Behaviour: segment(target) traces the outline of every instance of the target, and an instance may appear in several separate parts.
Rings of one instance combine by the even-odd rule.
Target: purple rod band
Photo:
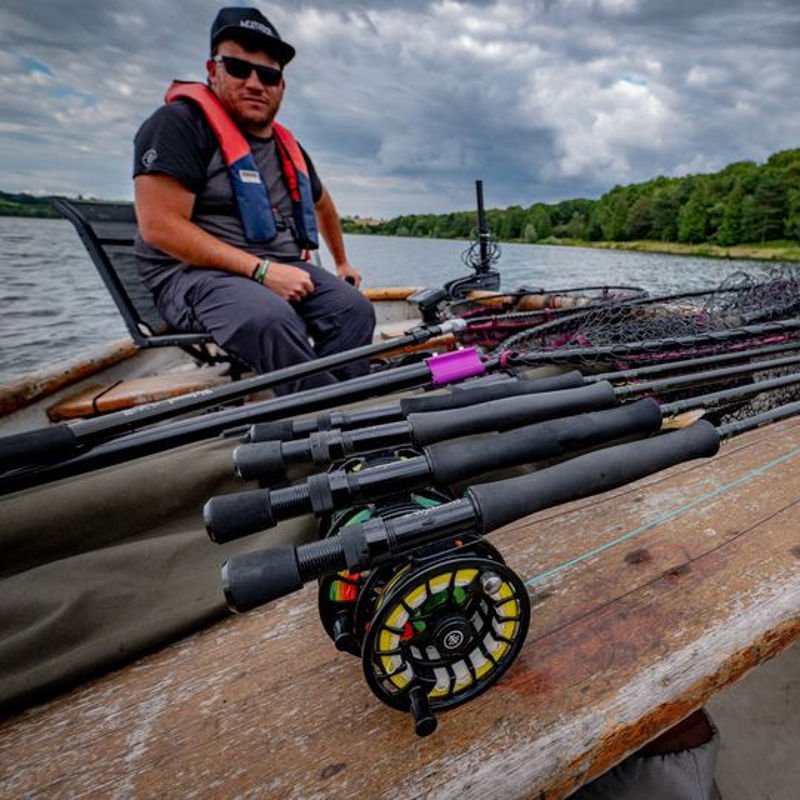
[[[475,348],[463,349],[431,357],[426,362],[431,373],[432,381],[435,385],[445,384],[485,373],[485,366]]]

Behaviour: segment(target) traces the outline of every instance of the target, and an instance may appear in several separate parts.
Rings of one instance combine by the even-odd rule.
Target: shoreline
[[[618,242],[588,242],[580,240],[560,239],[553,239],[534,243],[538,245],[560,246],[641,252],[731,260],[750,260],[773,261],[800,262],[800,242],[794,242],[781,246],[774,243],[737,245],[726,247],[710,243],[690,244],[645,240]]]
[[[763,244],[753,243],[728,246],[720,246],[710,242],[694,244],[687,244],[675,242],[650,240],[616,241],[589,241],[574,239],[549,237],[535,242],[528,242],[517,239],[498,239],[498,245],[509,244],[532,246],[551,246],[628,251],[681,256],[689,256],[727,260],[746,260],[800,263],[800,242],[784,240],[768,242]],[[457,237],[399,236],[394,234],[361,232],[357,230],[348,229],[344,231],[349,235],[362,236],[385,236],[389,238],[432,239],[447,241],[471,241],[470,239]]]

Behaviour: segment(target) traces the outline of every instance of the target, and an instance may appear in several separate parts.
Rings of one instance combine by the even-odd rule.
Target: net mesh
[[[629,300],[610,300],[540,324],[534,324],[506,338],[494,351],[538,351],[579,349],[586,354],[582,361],[589,367],[605,359],[606,353],[593,353],[593,349],[635,342],[652,342],[652,350],[661,350],[671,342],[682,340],[682,350],[692,346],[692,340],[696,338],[698,347],[708,349],[707,336],[775,320],[790,318],[800,313],[800,280],[787,270],[775,269],[766,278],[757,279],[746,273],[740,272],[730,276],[718,288],[669,296]],[[724,336],[718,335],[717,348],[724,348]]]

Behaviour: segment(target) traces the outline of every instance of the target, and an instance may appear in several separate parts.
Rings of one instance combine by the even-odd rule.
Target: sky
[[[287,90],[279,120],[292,129],[313,159],[341,214],[379,217],[474,208],[474,179],[484,180],[487,207],[599,196],[615,185],[716,170],[736,160],[764,161],[772,152],[800,146],[800,0],[376,0],[372,2],[315,1],[254,3],[299,52],[286,70]],[[172,78],[204,80],[209,26],[222,2],[199,0],[0,0],[0,191],[94,196],[109,199],[131,199],[132,139],[139,125],[159,104]]]

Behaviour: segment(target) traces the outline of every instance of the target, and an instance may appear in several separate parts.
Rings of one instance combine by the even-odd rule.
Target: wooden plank
[[[367,689],[358,660],[337,652],[320,628],[313,586],[259,611],[230,620],[0,725],[0,796],[185,796],[200,790],[207,796],[312,797],[345,796],[482,797],[561,797],[601,773],[697,707],[713,693],[800,636],[800,425],[790,422],[746,435],[725,445],[716,459],[684,465],[607,495],[543,512],[490,537],[529,585],[534,605],[530,632],[519,658],[497,686],[464,706],[441,715],[439,731],[425,740],[415,738],[408,716],[384,707]]]
[[[421,287],[385,287],[365,288],[362,293],[372,302],[404,301],[411,295],[420,290]]]
[[[133,356],[137,351],[131,339],[123,339],[112,342],[92,353],[90,357],[82,356],[63,362],[56,368],[48,368],[32,373],[18,380],[0,385],[0,416],[12,413],[56,392],[61,389],[100,372],[109,367]]]
[[[218,374],[225,366],[218,369],[195,369],[122,381],[112,384],[89,387],[78,393],[61,401],[47,411],[48,418],[54,422],[89,417],[178,396],[188,393],[202,390],[229,383],[231,379]]]

